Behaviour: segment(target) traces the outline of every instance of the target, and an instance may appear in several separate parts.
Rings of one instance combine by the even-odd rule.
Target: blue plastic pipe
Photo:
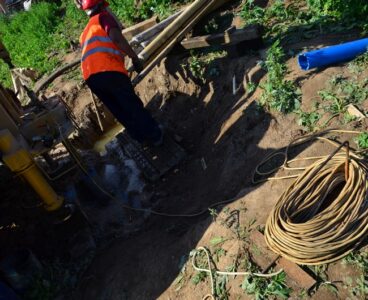
[[[318,68],[351,60],[364,53],[368,50],[368,38],[350,42],[338,45],[328,47],[300,54],[298,57],[298,64],[302,70],[309,70],[314,68]]]

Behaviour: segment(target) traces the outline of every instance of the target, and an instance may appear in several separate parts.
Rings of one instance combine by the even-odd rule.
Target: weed
[[[268,72],[267,81],[261,85],[263,92],[260,99],[260,103],[265,106],[275,109],[283,113],[289,113],[299,108],[300,104],[300,93],[292,81],[287,80],[284,78],[287,73],[287,68],[284,62],[284,53],[279,41],[276,41],[270,48],[267,53],[267,58],[264,64]]]
[[[362,270],[363,272],[368,273],[368,252],[364,251],[360,252],[352,252],[345,257],[344,256],[343,263],[348,264],[350,264],[356,266]],[[360,135],[364,135],[364,141],[367,148],[368,146],[368,133],[363,133]]]
[[[223,237],[215,237],[211,239],[210,242],[210,243],[212,246],[216,246],[225,242],[227,240]]]
[[[353,297],[361,299],[365,298],[368,294],[368,280],[367,276],[368,272],[368,251],[362,251],[360,252],[353,252],[348,255],[343,259],[343,263],[350,264],[355,266],[359,268],[363,273],[360,277],[355,280],[356,284],[354,287],[352,278],[346,278],[346,282],[349,287],[350,292]],[[368,133],[365,133],[365,138],[366,146],[368,146]]]
[[[346,112],[343,117],[344,119],[344,123],[347,124],[349,123],[357,120],[357,117],[353,115],[351,115],[347,112]]]
[[[286,278],[286,274],[283,272],[271,278],[265,278],[253,276],[247,276],[242,283],[241,287],[246,293],[250,295],[254,295],[256,300],[267,299],[270,297],[278,297],[286,300],[289,296],[292,289],[288,288],[285,282]]]
[[[207,273],[202,271],[197,273],[192,277],[192,281],[194,285],[198,285],[201,282],[205,281],[205,280],[207,277]]]
[[[367,278],[363,275],[360,276],[360,277],[356,279],[356,286],[351,289],[350,291],[351,295],[355,297],[359,297],[359,299],[366,299],[366,297],[368,294],[368,282]]]
[[[195,55],[192,54],[190,58],[189,59],[189,69],[194,78],[201,80],[202,82],[206,82],[205,81],[204,75],[206,70],[206,65],[204,61],[199,58],[199,56]]]
[[[323,101],[328,102],[326,101],[330,102],[330,104],[326,106],[324,106],[324,110],[333,114],[337,114],[344,113],[346,109],[346,107],[349,103],[346,102],[344,98],[341,98],[337,96],[335,92],[324,90],[323,90],[318,93],[321,97]]]
[[[291,1],[286,5],[285,0],[276,0],[271,2],[266,8],[262,8],[257,5],[255,0],[244,0],[242,9],[240,15],[247,24],[260,24],[264,26],[265,38],[277,39],[284,38],[291,40],[297,40],[303,38],[311,38],[317,35],[321,32],[336,32],[357,27],[367,30],[365,17],[368,10],[368,4],[361,0],[351,0],[347,6],[344,0],[319,0]]]
[[[204,28],[206,33],[210,34],[216,32],[218,30],[219,26],[219,25],[216,20],[217,19],[213,18],[209,20],[207,24],[206,24]]]
[[[223,213],[228,216],[232,215],[231,214],[230,209],[231,208],[227,207],[223,209]]]
[[[365,1],[357,0],[353,0],[349,1],[349,5],[346,5],[346,2],[343,0],[306,0],[309,7],[314,13],[319,14],[331,15],[340,18],[353,18],[355,19],[365,17],[368,12],[368,6]]]
[[[229,291],[226,287],[227,284],[229,280],[227,275],[217,275],[219,276],[215,276],[215,283],[216,281],[215,289],[216,299],[223,300],[228,300],[229,298]]]
[[[191,280],[193,284],[197,285],[201,282],[206,280],[205,279],[207,278],[207,273],[202,271],[199,271],[201,272],[197,272],[194,276],[192,276]],[[202,252],[201,252],[197,254],[196,258],[196,262],[199,268],[207,268],[207,260],[205,254]],[[195,254],[197,250],[192,250],[189,255],[189,257],[193,257]]]
[[[315,131],[317,128],[317,126],[316,126],[321,117],[321,116],[318,112],[314,111],[310,112],[304,112],[300,110],[296,111],[296,113],[299,117],[298,124],[303,127],[308,131]]]
[[[218,216],[218,213],[216,209],[210,208],[209,207],[209,212],[212,218],[213,222],[215,222]]]
[[[312,267],[312,269],[317,276],[325,281],[327,281],[327,276],[326,271],[327,273],[328,266],[327,264],[324,264],[320,265],[316,265]]]
[[[236,234],[238,239],[248,243],[250,242],[250,235],[255,226],[252,226],[256,223],[256,219],[254,218],[250,220],[247,225],[243,226],[238,226],[236,229]]]
[[[306,299],[308,297],[308,293],[306,289],[301,289],[301,290],[298,294],[298,299]]]
[[[132,24],[139,21],[149,18],[154,15],[158,15],[160,19],[162,19],[172,14],[176,4],[183,4],[189,1],[183,0],[148,0],[142,1],[140,5],[136,6],[136,1],[132,0],[115,0],[110,3],[112,9],[116,14],[120,18],[127,24]]]
[[[241,17],[245,20],[246,24],[262,24],[264,23],[265,13],[265,9],[262,8],[256,5],[255,6],[254,0],[246,0],[243,5],[242,10],[240,14]]]
[[[208,69],[210,74],[210,76],[219,76],[219,71],[211,65],[217,59],[225,57],[227,53],[224,51],[216,51],[205,54],[200,55],[194,51],[191,51],[191,55],[188,60],[188,63],[182,67],[188,66],[189,70],[194,78],[199,79],[202,83],[206,83],[205,75]]]
[[[349,104],[360,104],[368,98],[368,89],[366,80],[360,81],[355,80],[357,79],[347,79],[341,76],[335,76],[330,80],[328,85],[326,89],[319,91],[319,95],[324,102],[323,109],[327,112],[334,114],[342,114],[346,112],[346,109]]]
[[[324,286],[336,296],[337,296],[339,291],[338,290],[337,286],[331,282],[324,282],[322,285]]]
[[[257,88],[257,84],[253,82],[249,82],[248,84],[247,82],[247,86],[246,89],[248,94],[253,94],[251,93],[255,92],[256,88]]]
[[[363,132],[358,135],[358,136],[355,140],[355,141],[360,149],[367,149],[368,147],[368,132]],[[353,260],[351,256],[354,255],[355,258],[355,255],[356,254],[350,254],[343,260],[348,261],[353,261]],[[364,259],[366,259],[365,257]],[[353,259],[355,260],[357,259]],[[359,259],[359,256],[358,257]]]
[[[214,250],[214,257],[216,262],[219,262],[219,259],[224,256],[225,256],[227,252],[222,248],[218,248]]]
[[[364,71],[366,68],[368,64],[368,52],[367,52],[363,54],[354,59],[353,61],[348,64],[348,67],[351,72],[355,74],[358,74]]]

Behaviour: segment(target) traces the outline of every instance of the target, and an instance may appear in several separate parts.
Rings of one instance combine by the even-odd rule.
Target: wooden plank
[[[354,104],[350,104],[347,106],[347,110],[350,115],[355,117],[359,120],[366,118],[365,114],[355,105]]]
[[[180,43],[185,49],[189,49],[202,48],[217,45],[233,45],[243,41],[256,39],[261,37],[260,33],[259,26],[252,25],[242,29],[238,29],[234,31],[229,33],[227,32],[216,34],[201,36],[185,39]]]
[[[139,54],[139,58],[144,62],[145,68],[139,75],[134,78],[132,82],[133,86],[136,86],[156,65],[172,50],[174,46],[182,40],[185,36],[194,26],[198,21],[210,12],[224,4],[230,0],[213,0],[206,5],[203,9],[193,16],[189,23],[175,32],[174,36],[170,37],[164,44],[157,48],[155,52],[150,56],[147,59],[146,54],[142,56],[142,53],[146,51],[144,50]],[[155,40],[158,39],[160,35],[155,38]],[[171,26],[175,23],[173,23],[169,26]]]
[[[265,271],[271,266],[276,263],[276,270],[283,269],[290,279],[291,279],[301,287],[306,289],[310,288],[316,284],[316,280],[312,277],[299,266],[296,264],[284,258],[273,252],[268,248],[263,235],[257,230],[253,230],[250,236],[250,240],[252,241],[252,245],[250,248],[252,255],[252,257],[259,266]]]
[[[134,25],[125,29],[123,29],[122,33],[127,40],[131,40],[133,37],[134,36],[150,28],[156,24],[157,24],[157,18],[155,15],[154,17]]]
[[[136,46],[146,41],[152,41],[155,36],[157,35],[168,26],[181,14],[183,10],[180,10],[159,23],[144,31],[134,36],[131,41],[131,45]]]
[[[300,267],[296,264],[282,257],[277,263],[278,268],[280,269],[282,268],[291,279],[295,282],[301,287],[308,290],[309,289],[316,284],[316,280],[307,273]]]
[[[261,233],[257,230],[253,230],[250,235],[250,240],[252,241],[252,245],[250,248],[250,250],[252,254],[252,258],[259,267],[261,267],[262,271],[267,271],[271,264],[275,263],[275,262],[279,257],[279,255],[269,250],[265,241],[263,234]]]

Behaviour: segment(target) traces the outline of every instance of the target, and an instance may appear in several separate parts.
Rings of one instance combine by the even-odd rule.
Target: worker
[[[104,0],[83,0],[80,7],[86,12],[89,17],[89,21],[81,36],[80,41],[82,49],[82,53],[81,66],[84,80],[92,91],[106,106],[116,118],[125,128],[130,136],[134,139],[143,144],[158,146],[162,144],[163,138],[163,131],[159,125],[145,108],[140,98],[136,95],[124,63],[125,56],[130,56],[135,70],[139,73],[142,69],[142,65],[137,55],[122,34],[120,26],[110,12],[106,10],[108,3]]]

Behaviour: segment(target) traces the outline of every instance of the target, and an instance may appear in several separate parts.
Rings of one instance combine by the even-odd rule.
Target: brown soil
[[[232,228],[228,228],[222,223],[229,211],[239,211],[239,227],[247,226],[252,219],[257,220],[251,229],[264,225],[270,211],[278,198],[291,182],[290,180],[271,181],[255,186],[251,184],[253,170],[270,151],[284,147],[303,132],[296,122],[296,114],[284,115],[260,110],[255,101],[261,93],[260,89],[250,96],[243,88],[243,79],[256,65],[260,55],[249,55],[238,58],[221,58],[215,63],[221,73],[219,77],[209,79],[205,85],[199,84],[178,66],[182,58],[177,56],[170,56],[137,87],[137,91],[154,115],[172,131],[183,137],[183,146],[189,153],[187,160],[152,186],[157,210],[173,213],[190,213],[202,210],[214,203],[231,199],[231,203],[223,207],[216,220],[206,216],[191,219],[177,218],[167,218],[152,216],[141,231],[131,237],[117,240],[99,252],[92,264],[74,299],[200,299],[211,291],[208,279],[195,286],[190,280],[195,274],[188,258],[189,252],[199,246],[206,246],[214,250],[210,242],[212,238],[222,236],[228,240],[221,246],[227,254],[218,261],[218,269],[224,269],[238,256],[244,255],[250,246],[246,241],[238,239]],[[287,62],[291,71],[289,77],[297,82],[303,93],[303,109],[309,110],[317,96],[317,92],[325,87],[326,81],[336,74],[349,75],[344,65],[317,71],[303,72],[299,70],[294,57]],[[304,157],[331,153],[332,148],[325,143],[316,143],[294,149],[292,155]],[[328,268],[329,280],[345,281],[348,276],[356,276],[357,272],[339,263]],[[344,299],[350,295],[341,283],[336,283],[339,290],[338,297],[329,289],[323,286],[313,295],[312,299]],[[239,277],[228,282],[230,299],[252,299],[239,288],[243,279]],[[294,290],[291,298],[299,300],[300,288],[288,278],[288,283]],[[235,74],[239,89],[236,94],[232,95],[232,78]],[[325,37],[330,43],[342,40],[335,37]],[[186,262],[185,273],[179,273],[182,261]],[[366,129],[366,124],[354,123],[348,127],[360,126]],[[337,120],[332,120],[331,127],[338,125]],[[207,168],[203,169],[201,159],[206,162]],[[315,43],[310,41],[307,46],[313,47]],[[305,45],[294,45],[297,50]]]
[[[246,78],[256,70],[258,61],[262,59],[261,53],[253,53],[241,57],[216,59],[214,66],[219,72],[219,76],[209,76],[204,84],[193,78],[187,68],[181,66],[188,54],[170,55],[137,86],[136,91],[157,119],[166,126],[169,131],[183,137],[182,145],[188,152],[188,158],[176,168],[148,188],[153,194],[152,201],[156,210],[171,213],[191,213],[200,211],[219,201],[231,201],[228,205],[219,208],[216,219],[206,215],[195,218],[166,218],[152,215],[138,232],[116,239],[109,244],[103,244],[80,282],[73,299],[83,300],[98,299],[120,300],[125,299],[200,299],[210,292],[209,279],[194,286],[191,279],[195,274],[188,257],[190,251],[200,246],[209,247],[212,252],[217,248],[210,241],[216,237],[223,237],[227,240],[220,246],[227,253],[216,262],[219,269],[224,269],[237,260],[242,261],[251,247],[246,235],[240,240],[234,225],[228,225],[226,221],[233,211],[240,216],[235,222],[242,228],[253,230],[264,225],[273,206],[283,192],[290,184],[291,180],[270,181],[257,185],[252,184],[253,171],[266,155],[274,150],[281,149],[303,133],[303,129],[297,124],[297,116],[293,114],[285,115],[260,109],[256,101],[262,91],[259,87],[253,94],[246,93]],[[55,81],[48,93],[60,93],[73,112],[81,128],[82,135],[75,138],[75,143],[82,148],[90,147],[101,135],[88,91],[78,78],[61,77]],[[303,72],[297,67],[296,59],[292,58],[287,63],[290,70],[288,77],[296,82],[303,92],[302,106],[303,110],[311,109],[318,93],[332,76],[340,74],[350,76],[345,65],[338,66],[316,71]],[[310,298],[317,299],[345,299],[350,296],[349,290],[343,289],[348,277],[356,278],[361,273],[355,268],[338,262],[329,266],[326,272],[329,281],[335,281],[339,291],[338,296],[323,285]],[[319,142],[298,147],[292,151],[292,157],[298,156],[302,157],[328,154],[333,149],[327,143]],[[299,50],[305,47],[315,47],[350,40],[351,36],[330,35],[288,46],[291,50]],[[228,284],[230,299],[253,299],[240,289],[243,277],[231,278]],[[111,114],[100,105],[104,115],[104,126],[107,130],[115,123]],[[300,299],[300,288],[288,278],[287,283],[293,288],[292,299]],[[367,129],[367,124],[363,121],[344,125],[348,128]],[[236,76],[237,90],[234,96],[232,89],[232,78]],[[339,126],[338,119],[333,119],[329,126]],[[340,140],[348,139],[353,140],[351,136],[340,136]],[[185,262],[185,271],[180,271]],[[97,225],[100,220],[92,220]],[[137,214],[134,218],[142,218]],[[250,225],[252,219],[256,222]]]

